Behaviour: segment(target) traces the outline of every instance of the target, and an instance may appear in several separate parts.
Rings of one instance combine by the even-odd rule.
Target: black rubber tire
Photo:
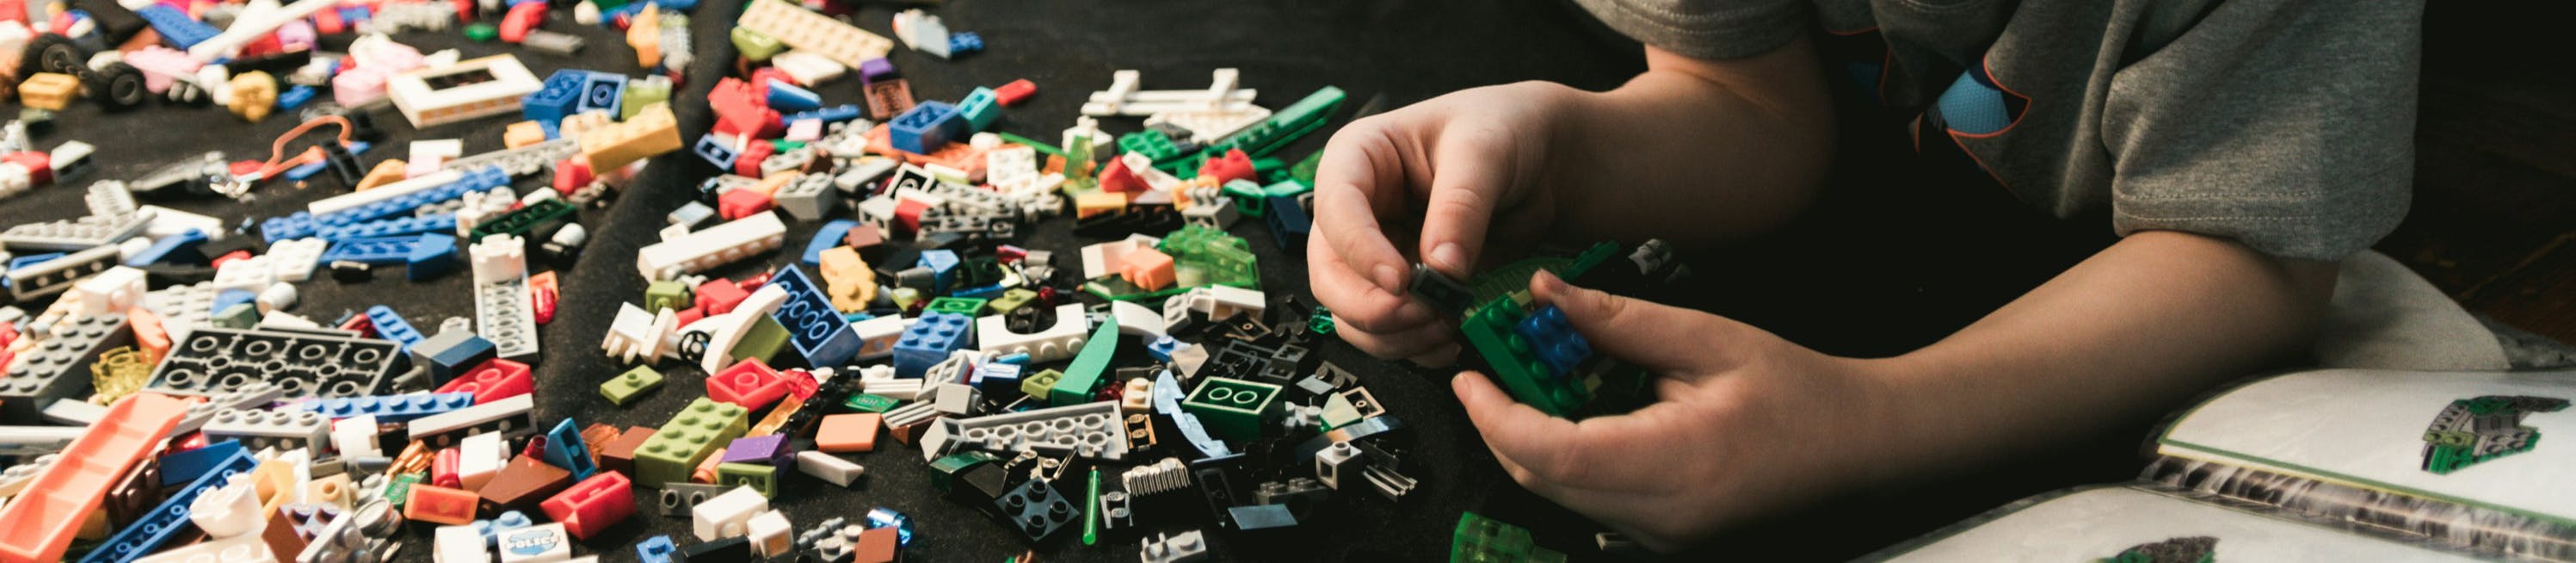
[[[122,62],[110,64],[83,77],[89,96],[95,99],[108,111],[123,111],[138,107],[151,97],[143,73],[138,69]]]

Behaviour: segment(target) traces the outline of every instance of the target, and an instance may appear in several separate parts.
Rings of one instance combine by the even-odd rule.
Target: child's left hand
[[[1868,361],[1826,356],[1756,328],[1714,315],[1576,288],[1543,271],[1531,283],[1536,299],[1562,308],[1573,327],[1587,338],[1594,350],[1657,372],[1659,402],[1628,414],[1573,421],[1552,417],[1512,399],[1481,373],[1461,373],[1452,386],[1501,465],[1523,486],[1659,550],[1679,549],[1749,515],[1764,513],[1873,476],[1873,436],[1885,403]]]

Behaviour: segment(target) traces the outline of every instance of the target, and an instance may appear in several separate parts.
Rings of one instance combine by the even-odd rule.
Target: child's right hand
[[[1457,350],[1442,316],[1410,297],[1411,256],[1453,279],[1468,280],[1480,255],[1489,249],[1516,250],[1537,239],[1554,221],[1546,160],[1567,102],[1578,91],[1552,83],[1528,82],[1464,90],[1352,123],[1338,132],[1328,144],[1316,175],[1314,231],[1307,254],[1313,294],[1335,315],[1337,333],[1364,351],[1383,358],[1405,358],[1432,365],[1447,364]]]

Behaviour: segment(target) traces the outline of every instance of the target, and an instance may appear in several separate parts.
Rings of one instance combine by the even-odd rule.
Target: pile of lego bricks
[[[796,479],[854,487],[870,463],[923,463],[953,510],[980,512],[1039,551],[1085,550],[1103,538],[1134,542],[1147,561],[1200,560],[1231,535],[1275,534],[1354,503],[1393,503],[1416,485],[1402,470],[1410,433],[1349,372],[1320,359],[1329,316],[1287,295],[1268,295],[1242,229],[1266,230],[1283,248],[1302,249],[1315,156],[1290,165],[1275,153],[1332,117],[1344,95],[1329,86],[1272,111],[1227,68],[1205,89],[1144,91],[1134,70],[1115,73],[1053,145],[1000,130],[1005,112],[1037,95],[1028,80],[982,88],[954,102],[917,102],[886,56],[897,43],[785,1],[752,1],[730,36],[744,64],[712,85],[713,128],[685,144],[667,106],[669,82],[566,70],[539,81],[507,57],[452,61],[419,73],[430,88],[510,87],[479,102],[401,107],[406,118],[468,120],[517,109],[504,151],[463,157],[454,142],[414,143],[411,160],[356,167],[361,141],[324,141],[300,172],[331,171],[349,191],[243,228],[133,200],[159,189],[235,196],[295,177],[210,156],[133,181],[91,184],[88,217],[7,231],[11,307],[0,309],[0,448],[0,560],[366,560],[407,544],[445,561],[623,559],[888,561],[900,556],[916,531],[911,517],[887,508],[792,523],[770,498]],[[681,148],[729,173],[706,180],[634,262],[648,289],[616,310],[599,352],[623,367],[600,377],[596,409],[630,408],[657,394],[689,393],[676,412],[616,417],[664,422],[623,428],[574,420],[593,408],[537,414],[539,331],[558,314],[556,268],[579,260],[586,236],[575,209],[612,193],[651,156]],[[468,278],[474,315],[416,327],[388,305],[366,306],[324,323],[295,313],[299,284],[361,281],[399,264],[407,281]],[[919,52],[952,58],[981,50],[981,39],[914,10],[895,16],[896,37]],[[638,518],[685,518],[692,534],[608,545],[621,523]],[[861,103],[827,104],[817,86],[851,75],[864,86]],[[1037,229],[1067,229],[1090,244],[1021,247]],[[616,19],[630,31],[676,22],[647,5]],[[1141,129],[1112,137],[1094,118],[1144,118]],[[362,130],[364,110],[322,116]],[[60,176],[80,158],[53,158],[45,169]],[[513,180],[550,177],[522,195]]]

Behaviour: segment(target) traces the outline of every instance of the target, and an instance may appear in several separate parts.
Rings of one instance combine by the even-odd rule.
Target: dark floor
[[[2576,64],[2558,56],[2566,49],[2542,20],[2493,13],[2485,5],[2433,2],[2427,8],[2415,199],[2410,217],[2377,248],[2409,265],[2472,311],[2561,342],[2576,341],[2576,157],[2576,80]]]

